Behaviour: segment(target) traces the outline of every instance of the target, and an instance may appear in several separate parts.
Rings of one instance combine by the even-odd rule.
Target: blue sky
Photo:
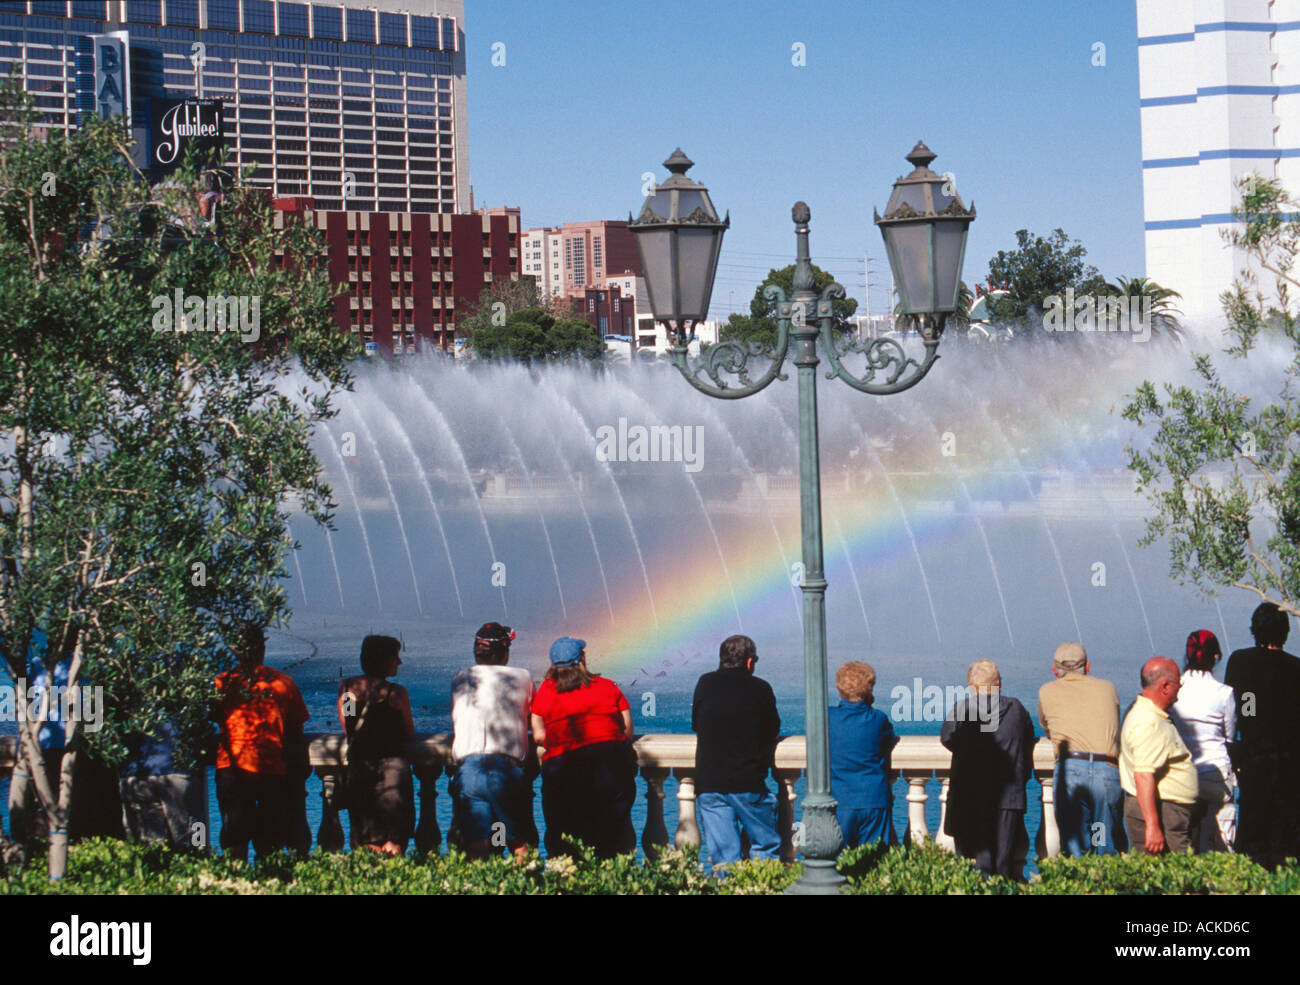
[[[968,282],[983,281],[992,254],[1012,247],[1019,227],[1043,234],[1059,226],[1086,245],[1088,257],[1107,277],[1139,275],[1144,269],[1135,3],[1131,0],[806,0],[656,0],[652,3],[629,0],[466,0],[470,165],[477,206],[520,205],[525,227],[588,219],[616,219],[639,207],[643,172],[665,177],[661,163],[678,145],[697,163],[690,176],[708,185],[716,206],[732,213],[713,299],[713,315],[744,309],[767,269],[794,261],[790,205],[802,198],[812,207],[812,256],[861,300],[863,254],[872,256],[872,311],[887,312],[888,267],[871,207],[884,207],[893,181],[910,168],[903,158],[919,137],[938,154],[934,169],[953,172],[963,198],[977,205],[963,275]],[[806,66],[792,65],[794,43],[806,45]],[[1105,67],[1092,66],[1095,42],[1105,43]],[[493,44],[504,43],[505,66],[492,66]]]

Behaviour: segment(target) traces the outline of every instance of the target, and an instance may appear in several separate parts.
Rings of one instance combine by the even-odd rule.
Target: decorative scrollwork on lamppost
[[[918,360],[895,338],[854,339],[841,330],[833,305],[847,293],[838,282],[816,291],[809,249],[810,208],[801,200],[792,208],[797,250],[791,297],[778,284],[764,287],[764,296],[776,306],[777,338],[774,349],[734,340],[719,340],[692,363],[688,352],[694,326],[706,317],[728,218],[719,218],[705,188],[685,176],[692,163],[678,148],[665,163],[672,176],[649,194],[638,219],[628,221],[641,256],[651,311],[669,331],[671,360],[692,387],[714,398],[737,399],[755,394],[786,374],[781,371],[790,356],[797,372],[803,577],[803,634],[807,752],[807,793],[802,803],[804,872],[791,891],[803,893],[834,893],[843,882],[834,865],[844,842],[830,789],[827,699],[828,683],[816,380],[819,344],[829,364],[828,380],[838,378],[860,392],[887,396],[917,385],[934,365],[947,316],[956,309],[967,230],[976,210],[964,207],[950,179],[929,169],[935,155],[920,141],[908,156],[914,171],[898,179],[883,217],[876,213],[900,295],[899,312],[918,325],[924,353]],[[865,362],[859,375],[845,361],[860,358]],[[759,373],[751,366],[765,360],[767,366]]]

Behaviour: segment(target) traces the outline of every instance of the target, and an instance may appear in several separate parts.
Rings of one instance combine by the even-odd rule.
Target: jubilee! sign
[[[196,145],[203,157],[215,157],[222,147],[222,102],[187,99],[156,99],[151,101],[150,164],[153,168],[171,169],[177,167],[183,162],[191,144]]]

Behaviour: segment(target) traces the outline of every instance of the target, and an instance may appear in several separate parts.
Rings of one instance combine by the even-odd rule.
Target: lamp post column
[[[792,210],[797,236],[797,253],[791,319],[793,360],[797,368],[803,577],[802,582],[807,790],[802,807],[804,873],[790,891],[799,894],[833,894],[844,881],[835,870],[835,861],[844,843],[836,815],[836,801],[830,793],[825,602],[826,581],[824,576],[821,519],[819,444],[816,377],[819,360],[816,347],[818,335],[817,302],[808,247],[810,209],[801,201]]]

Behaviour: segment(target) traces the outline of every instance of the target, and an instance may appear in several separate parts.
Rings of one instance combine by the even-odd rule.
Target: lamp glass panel
[[[650,228],[636,231],[635,235],[642,262],[645,282],[651,310],[657,319],[673,317],[676,313],[672,311],[673,287],[673,273],[671,261],[671,253],[673,230],[669,228]]]
[[[919,212],[925,212],[927,208],[922,184],[902,184],[896,185],[885,214],[892,215],[900,205],[905,204]]]
[[[956,195],[949,195],[944,193],[944,188],[948,183],[945,181],[931,183],[933,206],[936,213],[941,212],[955,201]]]
[[[718,229],[685,227],[678,231],[678,266],[681,289],[682,317],[701,319],[707,315],[707,307],[711,295],[717,250],[720,245],[722,231]]]
[[[698,190],[682,190],[678,195],[677,215],[679,219],[684,219],[696,209],[704,206],[704,198]]]
[[[904,309],[907,313],[927,313],[932,310],[930,274],[929,267],[929,223],[915,222],[883,227],[887,244],[892,246],[890,253],[895,281],[902,288]]]
[[[646,197],[645,203],[655,215],[662,219],[666,220],[670,219],[671,199],[671,193],[658,188],[655,194]]]
[[[935,223],[935,273],[937,282],[935,295],[937,310],[951,310],[955,305],[956,295],[960,281],[960,266],[962,258],[962,248],[967,232],[967,223],[954,221]]]

